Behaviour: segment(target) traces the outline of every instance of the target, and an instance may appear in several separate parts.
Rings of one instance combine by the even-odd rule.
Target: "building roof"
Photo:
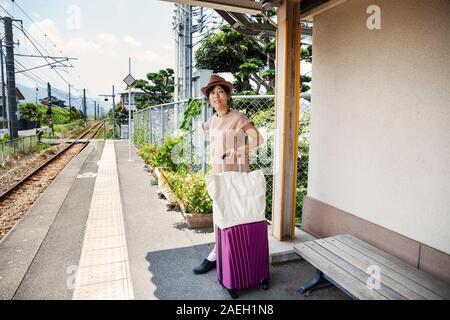
[[[25,100],[25,98],[21,91],[17,88],[16,89],[16,99],[19,100]],[[3,95],[1,91],[0,92],[0,97],[3,97]]]
[[[143,94],[145,93],[142,89],[132,88],[131,91],[132,94]],[[120,92],[120,95],[129,95],[127,94],[129,93],[127,89],[126,91]]]

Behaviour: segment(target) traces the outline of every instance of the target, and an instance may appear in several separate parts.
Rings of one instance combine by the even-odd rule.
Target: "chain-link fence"
[[[30,136],[20,137],[16,139],[0,142],[0,154],[2,157],[19,155],[22,154],[27,154],[32,152],[39,142],[37,134]]]
[[[190,165],[191,169],[195,172],[201,171],[206,174],[210,173],[211,167],[209,153],[209,139],[202,129],[202,123],[213,115],[213,108],[209,107],[204,99],[198,100],[192,99],[154,106],[134,112],[133,141],[136,146],[149,143],[157,147],[162,145],[170,138],[183,136],[183,157]],[[250,171],[261,169],[265,173],[267,184],[266,202],[267,206],[267,217],[271,220],[272,210],[273,186],[273,150],[275,113],[274,96],[233,96],[232,108],[244,113],[248,118],[254,122],[256,127],[264,137],[264,144],[249,152]],[[296,224],[301,225],[301,218],[303,199],[307,191],[308,171],[309,135],[309,108],[305,111],[302,104],[299,136],[297,190]]]

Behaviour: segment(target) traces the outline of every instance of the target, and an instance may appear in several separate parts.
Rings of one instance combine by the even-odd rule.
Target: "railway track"
[[[21,218],[35,202],[38,198],[53,181],[71,160],[87,146],[90,140],[94,138],[103,127],[103,122],[100,122],[89,129],[72,142],[65,148],[34,170],[28,175],[4,193],[0,195],[0,241],[7,233]]]

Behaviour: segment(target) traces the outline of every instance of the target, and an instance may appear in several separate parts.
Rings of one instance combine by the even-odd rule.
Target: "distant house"
[[[137,106],[139,104],[135,99],[135,98],[143,95],[146,93],[142,90],[133,88],[131,91],[131,104],[132,108]],[[123,107],[126,109],[128,109],[129,102],[128,104],[129,92],[127,91],[123,91],[125,92],[120,93],[120,103],[125,106]]]
[[[64,108],[68,108],[67,107],[65,104],[66,101],[56,98],[58,97],[51,96],[51,104],[52,106],[56,106]],[[45,98],[41,99],[40,98],[39,102],[44,105],[47,105],[48,103],[48,97]]]
[[[0,129],[8,128],[7,127],[7,109],[3,104],[3,96],[1,90],[0,92]],[[19,102],[23,100],[25,100],[25,98],[21,91],[17,88],[16,89],[17,109],[18,111],[19,107]],[[5,97],[5,101],[7,98],[8,97]]]

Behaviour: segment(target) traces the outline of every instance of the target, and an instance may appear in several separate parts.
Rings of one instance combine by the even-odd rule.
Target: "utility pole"
[[[105,141],[106,139],[106,118],[105,118],[103,113],[103,109],[102,107],[102,111],[103,125],[103,137]]]
[[[0,38],[0,45],[1,65],[1,75],[2,95],[2,110],[3,124],[3,128],[7,127],[6,126],[7,114],[7,110],[6,95],[5,88],[4,69],[4,64],[3,45],[3,40],[4,39]]]
[[[8,124],[10,139],[12,140],[18,138],[18,129],[17,112],[16,89],[15,75],[14,54],[14,46],[13,37],[12,22],[13,20],[9,17],[4,17],[3,19],[5,31],[6,62],[6,77],[7,81],[8,101]]]
[[[191,5],[181,4],[177,4],[176,7],[174,21],[175,39],[177,48],[176,55],[176,64],[175,69],[176,73],[175,78],[175,88],[174,93],[176,102],[177,101],[192,97],[192,69],[193,33],[198,32],[201,28],[194,28],[193,23],[193,9]]]
[[[131,138],[132,132],[132,130],[131,125],[132,127],[131,118],[131,112],[132,114],[131,105],[131,85],[129,85],[128,102],[128,117],[129,115],[128,124],[128,130],[129,148],[129,160],[127,161],[131,161],[132,160],[131,155],[131,142],[132,136]],[[129,75],[131,75],[131,58],[129,58]]]
[[[72,110],[71,101],[71,86],[69,83],[68,87],[69,107],[69,111],[70,119],[73,120]]]
[[[83,116],[84,124],[86,127],[87,113],[86,115],[87,110],[86,105],[86,89],[83,89]]]
[[[38,133],[38,129],[41,127],[40,124],[39,108],[38,101],[38,94],[39,90],[38,88],[38,84],[36,83],[35,95],[36,111],[36,115],[35,113],[36,119],[36,124],[35,131],[36,129],[36,134]]]
[[[192,44],[192,39],[193,34],[192,29],[192,6],[189,5],[188,8],[186,28],[187,33],[186,56],[186,73],[187,77],[186,82],[186,87],[185,98],[187,99],[192,97],[192,80],[193,72],[192,68],[193,62],[192,55],[193,51]]]
[[[112,113],[113,129],[113,134],[112,136],[114,141],[115,137],[115,88],[113,84],[112,90],[112,94],[113,108]]]
[[[98,95],[105,98],[105,99],[103,100],[108,101],[109,96],[110,97],[112,97],[112,102],[113,106],[112,111],[112,126],[113,124],[112,138],[114,141],[115,137],[115,88],[113,84],[112,89],[112,95]],[[103,109],[102,110],[103,112]]]
[[[49,82],[47,85],[48,89],[48,93],[47,104],[48,108],[47,112],[48,116],[48,123],[50,131],[52,137],[54,137],[53,126],[52,113],[52,109],[51,90],[51,85]]]
[[[94,101],[94,119],[96,122],[97,118],[97,108],[96,101]]]

